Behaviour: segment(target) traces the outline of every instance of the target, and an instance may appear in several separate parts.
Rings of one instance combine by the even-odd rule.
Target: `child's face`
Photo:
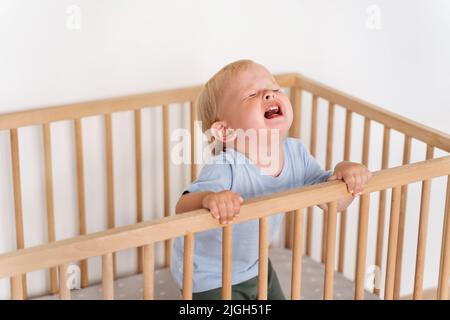
[[[273,77],[267,69],[257,64],[253,64],[244,70],[239,72],[238,74],[224,83],[221,98],[219,102],[219,118],[226,123],[228,128],[245,130],[254,129],[280,130],[280,136],[286,136],[292,123],[293,113],[291,104],[287,96],[283,93]]]

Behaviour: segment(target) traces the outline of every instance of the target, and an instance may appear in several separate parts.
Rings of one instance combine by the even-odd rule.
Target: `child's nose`
[[[266,91],[266,93],[264,95],[264,99],[267,100],[274,99],[274,93],[271,91]]]

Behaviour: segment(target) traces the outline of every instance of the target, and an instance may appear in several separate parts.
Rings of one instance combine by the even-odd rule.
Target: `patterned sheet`
[[[311,300],[320,300],[323,296],[323,288],[324,266],[310,258],[304,256],[302,259],[301,293],[302,299]],[[269,255],[278,277],[286,297],[290,298],[290,291],[292,251],[287,249],[271,248]],[[142,274],[138,274],[122,278],[115,281],[114,288],[115,299],[122,300],[137,300],[142,299],[143,293],[143,278]],[[172,278],[168,268],[155,270],[155,299],[159,300],[177,299],[181,298],[180,292]],[[338,300],[353,299],[354,293],[354,282],[346,278],[341,274],[336,272],[334,279],[334,299]],[[71,293],[73,300],[91,300],[102,299],[102,286],[101,284],[78,290],[73,290]],[[54,300],[59,299],[59,295],[50,295],[37,298],[37,300]],[[365,296],[366,300],[380,299],[376,296],[366,291]]]

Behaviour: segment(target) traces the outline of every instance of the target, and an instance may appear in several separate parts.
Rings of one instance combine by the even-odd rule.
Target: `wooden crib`
[[[17,250],[0,254],[0,278],[10,278],[11,299],[28,299],[26,274],[37,270],[48,269],[50,289],[44,299],[56,299],[84,298],[76,292],[91,292],[90,298],[120,299],[118,284],[126,278],[116,274],[116,252],[123,250],[137,250],[137,267],[133,280],[141,285],[133,297],[147,299],[164,298],[160,293],[164,288],[158,280],[165,273],[166,281],[170,281],[167,269],[170,263],[171,239],[184,236],[184,265],[182,299],[191,299],[194,239],[196,233],[219,227],[223,228],[223,286],[222,299],[231,299],[232,245],[232,225],[222,227],[203,209],[174,216],[169,207],[176,199],[170,197],[170,180],[169,109],[173,103],[189,103],[191,142],[191,180],[196,177],[198,168],[194,158],[198,154],[195,129],[196,111],[194,101],[201,87],[191,87],[118,98],[52,107],[0,115],[0,131],[9,131],[10,140],[15,218],[15,227]],[[347,225],[351,218],[346,211],[340,213],[336,212],[336,201],[347,194],[345,184],[340,181],[329,182],[249,200],[244,203],[235,224],[259,218],[259,266],[258,299],[267,299],[268,253],[283,260],[284,271],[279,273],[290,286],[284,288],[292,299],[307,298],[309,289],[303,286],[310,278],[304,268],[317,269],[321,275],[319,286],[324,299],[338,298],[336,291],[336,281],[349,281],[351,294],[345,298],[382,298],[380,285],[369,292],[365,288],[368,262],[369,212],[375,205],[370,194],[378,194],[377,219],[373,265],[384,271],[384,299],[399,299],[407,212],[408,185],[421,182],[420,215],[418,229],[415,272],[410,276],[414,281],[413,299],[422,299],[431,186],[432,179],[447,176],[443,222],[438,231],[442,232],[440,268],[431,272],[438,274],[437,293],[439,299],[448,299],[450,264],[450,164],[450,136],[319,83],[299,74],[285,74],[275,77],[290,96],[295,115],[291,135],[308,140],[310,152],[315,156],[318,151],[319,103],[327,102],[325,169],[329,170],[336,161],[335,110],[340,107],[345,113],[343,155],[340,160],[358,161],[368,166],[372,124],[377,123],[383,127],[382,160],[359,201],[357,220],[357,243],[353,246],[346,245]],[[21,178],[21,166],[19,160],[19,136],[21,128],[34,125],[42,126],[44,149],[47,213],[48,243],[25,248],[22,208]],[[75,134],[79,229],[79,236],[57,241],[54,218],[52,172],[51,125],[59,121],[73,121]],[[83,162],[83,119],[92,116],[104,116],[107,183],[107,230],[87,234],[84,185],[86,178]],[[134,113],[136,196],[136,224],[116,227],[114,177],[112,113],[130,111]],[[142,113],[143,108],[161,108],[163,129],[164,218],[143,221],[142,167],[145,160],[142,154]],[[268,248],[268,216],[285,211],[284,249]],[[362,159],[351,158],[352,119],[357,115],[363,118]],[[403,161],[401,165],[389,168],[391,131],[402,134],[404,138]],[[102,257],[102,284],[98,285],[89,280],[87,258]],[[410,164],[412,139],[426,144],[425,160]],[[345,258],[349,251],[356,253],[354,282],[343,277]],[[69,270],[73,263],[79,265],[82,289],[71,291],[67,283],[71,274]],[[164,242],[164,264],[155,268],[155,243]],[[314,206],[328,202],[328,210],[322,215],[323,221],[314,221]],[[316,240],[320,241],[319,263],[312,259],[312,249]],[[321,233],[318,238],[314,236],[314,223],[321,223]],[[300,137],[304,122],[308,122],[307,138]],[[436,148],[445,153],[443,157],[434,158]],[[305,113],[307,106],[310,112],[306,118]],[[385,233],[386,222],[390,226]],[[390,209],[386,208],[390,199]]]

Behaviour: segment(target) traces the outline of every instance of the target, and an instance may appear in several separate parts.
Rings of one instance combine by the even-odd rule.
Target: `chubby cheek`
[[[263,118],[260,113],[245,112],[240,115],[237,119],[235,119],[236,126],[233,127],[237,128],[242,129],[244,130],[255,129],[261,129],[265,128],[264,116]]]
[[[286,108],[286,117],[288,121],[289,127],[292,124],[293,120],[293,109],[289,99],[286,97],[283,101],[284,104]]]
[[[234,109],[233,111],[228,114],[228,122],[230,126],[235,129],[243,129],[243,130],[264,128],[265,127],[263,115],[261,111],[261,106],[257,104],[247,104]]]

